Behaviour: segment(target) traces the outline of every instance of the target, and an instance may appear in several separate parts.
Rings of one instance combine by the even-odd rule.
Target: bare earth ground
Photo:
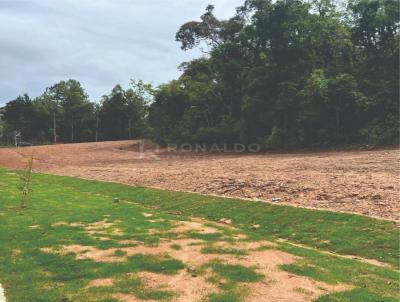
[[[282,200],[278,203],[313,208],[352,212],[394,220],[399,220],[400,207],[399,202],[399,150],[324,152],[314,153],[280,154],[256,154],[252,155],[234,154],[184,154],[151,149],[141,152],[137,141],[119,141],[113,142],[71,144],[12,149],[0,149],[0,165],[15,168],[23,168],[33,152],[35,171],[129,184],[168,189],[268,201],[278,197]]]

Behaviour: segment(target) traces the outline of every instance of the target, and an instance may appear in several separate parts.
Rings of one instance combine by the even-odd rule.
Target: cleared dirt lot
[[[83,178],[119,182],[127,184],[163,188],[167,189],[263,200],[270,202],[276,198],[280,198],[280,204],[289,204],[298,206],[352,212],[394,220],[399,220],[399,150],[329,152],[288,154],[264,154],[248,155],[236,154],[212,155],[167,153],[165,150],[141,149],[136,141],[120,141],[114,142],[72,144],[14,149],[0,149],[0,165],[15,168],[23,168],[33,151],[34,157],[34,170],[61,175],[75,176]]]

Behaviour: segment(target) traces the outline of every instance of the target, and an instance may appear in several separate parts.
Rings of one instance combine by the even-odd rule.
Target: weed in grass
[[[121,250],[117,250],[113,252],[114,256],[122,257],[126,255],[128,253],[125,251]]]
[[[181,250],[182,248],[182,246],[178,244],[172,244],[170,247],[175,250]]]
[[[305,295],[306,296],[310,296],[310,297],[315,293],[304,288],[302,288],[298,287],[300,288],[295,288],[294,291],[298,292]]]
[[[199,268],[187,267],[186,270],[192,277],[197,277],[199,275],[204,274],[204,270],[201,268]]]

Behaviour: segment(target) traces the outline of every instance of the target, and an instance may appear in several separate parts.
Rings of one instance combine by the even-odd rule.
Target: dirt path
[[[280,198],[280,203],[298,206],[351,212],[395,220],[399,220],[400,207],[399,202],[399,150],[394,150],[305,153],[292,154],[218,155],[174,154],[162,152],[149,152],[141,153],[137,142],[129,141],[72,144],[15,149],[0,149],[0,165],[16,168],[22,168],[31,154],[34,153],[34,170],[44,172],[100,180],[119,182],[132,185],[138,185],[176,190],[271,201],[276,198]]]

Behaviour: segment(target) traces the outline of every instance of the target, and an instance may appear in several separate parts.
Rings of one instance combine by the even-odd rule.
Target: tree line
[[[191,21],[183,24],[175,36],[184,51],[195,48],[202,49],[204,56],[181,64],[181,76],[177,79],[154,88],[140,81],[131,83],[131,87],[125,90],[118,85],[98,104],[89,101],[84,90],[76,80],[63,81],[47,89],[41,96],[31,101],[26,94],[10,102],[3,109],[4,129],[20,129],[31,140],[54,141],[55,131],[59,140],[65,142],[124,139],[142,137],[149,137],[161,144],[175,143],[212,144],[258,143],[265,149],[284,149],[339,146],[362,144],[385,145],[398,143],[399,53],[399,2],[394,0],[352,0],[348,1],[314,0],[307,1],[295,0],[276,1],[264,0],[246,0],[231,19],[221,20],[215,16],[213,6],[208,6],[199,21]]]
[[[131,81],[129,89],[123,89],[120,85],[116,85],[109,95],[104,95],[100,103],[90,101],[86,92],[78,81],[70,79],[66,81],[61,81],[46,89],[39,97],[32,99],[26,94],[8,102],[1,111],[3,123],[2,128],[3,142],[13,143],[15,130],[21,132],[23,140],[36,143],[80,142],[106,140],[115,140],[130,139],[148,136],[147,115],[150,86],[140,81]]]

